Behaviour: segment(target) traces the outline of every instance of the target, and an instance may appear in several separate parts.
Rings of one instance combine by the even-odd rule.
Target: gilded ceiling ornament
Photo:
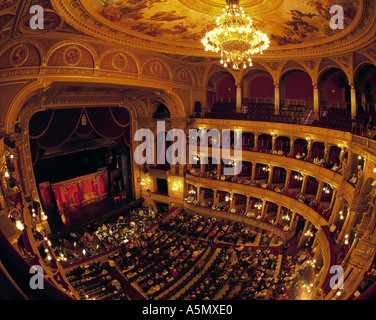
[[[181,69],[178,74],[178,79],[183,82],[187,80],[187,74],[185,70],[183,69]]]
[[[24,44],[20,44],[13,49],[10,55],[10,62],[12,66],[18,67],[22,66],[27,60],[29,56],[29,48]]]
[[[162,66],[160,62],[156,61],[154,61],[150,67],[150,71],[153,75],[157,77],[161,75],[162,73]]]
[[[268,62],[267,65],[274,71],[276,71],[278,68],[280,64],[281,63],[275,62]]]
[[[311,60],[307,61],[304,61],[304,63],[308,68],[313,69],[314,69],[315,65],[315,62]]]
[[[82,57],[82,53],[81,49],[77,46],[76,45],[72,45],[72,46],[67,47],[63,54],[63,58],[64,62],[67,66],[75,66],[81,62]]]
[[[81,120],[81,122],[82,126],[86,126],[87,124],[87,119],[85,114],[83,114]]]
[[[126,56],[122,53],[116,53],[112,59],[112,66],[117,70],[121,71],[126,69],[128,65],[128,60]]]
[[[342,57],[338,58],[338,60],[341,64],[347,68],[349,67],[349,59],[346,57]]]

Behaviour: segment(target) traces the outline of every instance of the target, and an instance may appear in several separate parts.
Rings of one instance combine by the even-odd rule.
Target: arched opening
[[[235,81],[233,77],[229,72],[221,71],[214,74],[210,77],[208,81],[206,90],[207,96],[207,101],[206,112],[205,117],[217,118],[218,117],[224,117],[230,113],[236,113],[236,88]]]
[[[300,70],[292,70],[287,72],[282,76],[280,81],[281,95],[281,107],[286,109],[292,106],[303,106],[309,109],[313,109],[313,89],[312,80],[309,74],[304,71]]]
[[[376,84],[376,66],[369,64],[364,64],[357,72],[355,78],[355,83],[356,89],[358,110],[356,120],[358,124],[360,130],[367,133],[369,137],[373,138],[374,134],[374,126],[376,118],[376,92],[375,88]]]
[[[257,151],[261,152],[265,152],[270,153],[272,149],[272,136],[267,134],[262,134],[258,136],[257,149]]]
[[[303,157],[303,154],[307,155],[308,149],[308,143],[306,139],[299,138],[294,141],[293,152],[293,157],[300,159]]]
[[[170,118],[170,112],[168,108],[163,104],[159,104],[156,109],[156,110],[153,114],[153,118],[156,119],[163,119]]]
[[[285,155],[290,153],[290,145],[291,147],[290,139],[289,137],[279,136],[278,136],[275,141],[275,152],[280,155]]]
[[[133,187],[130,149],[131,145],[131,121],[130,114],[127,109],[114,107],[109,108],[103,107],[101,108],[82,108],[41,111],[33,115],[29,123],[30,146],[35,177],[44,209],[49,218],[48,222],[53,232],[60,231],[111,211],[113,201],[121,203],[125,199],[131,200]]]
[[[318,83],[319,90],[320,110],[322,112],[327,111],[329,115],[333,109],[348,109],[350,112],[351,104],[351,98],[350,87],[348,79],[346,74],[341,69],[337,68],[330,68],[322,73],[319,78]]]

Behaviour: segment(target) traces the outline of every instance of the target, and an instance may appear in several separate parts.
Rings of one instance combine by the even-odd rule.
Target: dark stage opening
[[[39,112],[33,116],[29,124],[30,134],[30,141],[35,177],[43,209],[48,216],[48,220],[52,233],[75,227],[116,211],[134,201],[132,197],[132,178],[130,146],[130,116],[127,110],[122,108],[84,108],[82,109],[68,109]]]

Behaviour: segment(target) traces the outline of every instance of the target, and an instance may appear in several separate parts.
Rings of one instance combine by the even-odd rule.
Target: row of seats
[[[128,300],[128,298],[121,286],[120,282],[112,277],[103,265],[98,262],[93,262],[83,266],[79,266],[74,268],[66,275],[67,279],[79,295],[81,299],[86,300],[86,299],[99,300]]]

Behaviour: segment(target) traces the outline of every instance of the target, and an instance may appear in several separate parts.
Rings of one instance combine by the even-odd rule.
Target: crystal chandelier
[[[223,10],[223,14],[216,19],[217,27],[211,31],[207,32],[201,41],[204,46],[206,51],[211,51],[216,53],[221,52],[221,62],[226,68],[231,62],[234,69],[238,70],[241,65],[245,68],[252,65],[251,55],[259,53],[261,54],[269,47],[270,41],[267,35],[257,30],[253,24],[251,18],[245,16],[243,8],[238,5],[238,0],[227,0],[227,6]]]

